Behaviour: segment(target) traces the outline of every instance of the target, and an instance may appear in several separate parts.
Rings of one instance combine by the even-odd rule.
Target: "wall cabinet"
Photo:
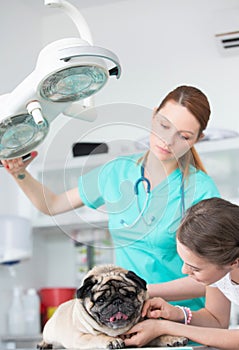
[[[239,152],[239,138],[235,138],[233,139],[227,139],[220,141],[208,141],[202,142],[198,144],[197,149],[208,173],[214,180],[220,192],[222,197],[226,199],[239,204],[239,164],[238,160]]]
[[[93,155],[94,159],[89,162],[87,157],[78,158],[74,158],[69,161],[68,164],[52,163],[43,167],[35,166],[31,169],[35,177],[47,187],[56,193],[61,193],[77,186],[79,176],[94,167],[106,162],[108,158],[104,155]],[[70,232],[75,232],[78,228],[82,229],[107,228],[108,217],[104,209],[94,210],[84,206],[78,209],[75,209],[69,212],[50,217],[39,212],[40,211],[35,210],[33,222],[34,227],[49,229],[55,227],[61,228],[69,233]]]

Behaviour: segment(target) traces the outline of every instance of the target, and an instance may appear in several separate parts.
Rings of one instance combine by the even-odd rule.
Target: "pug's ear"
[[[97,282],[96,280],[93,280],[93,276],[90,276],[84,280],[83,284],[77,291],[76,295],[78,299],[83,299],[88,295],[92,288]]]
[[[132,271],[128,271],[128,274],[127,272],[126,277],[133,281],[140,287],[145,290],[147,290],[147,289],[146,285],[147,287],[146,281],[137,275]]]

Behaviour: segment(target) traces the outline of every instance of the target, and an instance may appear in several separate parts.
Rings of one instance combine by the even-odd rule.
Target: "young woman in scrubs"
[[[146,303],[143,310],[143,315],[151,318],[138,324],[129,331],[131,338],[125,339],[126,346],[134,346],[141,347],[160,335],[167,334],[178,336],[184,336],[196,342],[221,349],[234,350],[239,348],[239,329],[225,329],[229,326],[231,302],[239,306],[239,206],[219,198],[211,198],[200,202],[188,210],[177,233],[177,246],[178,252],[184,263],[182,271],[193,279],[206,286],[206,301],[205,308],[194,312],[180,306],[173,306],[160,298],[149,299]],[[168,319],[163,320],[158,318]]]
[[[207,98],[199,89],[189,86],[180,86],[170,92],[153,112],[150,139],[150,146],[147,154],[135,154],[131,156],[121,156],[93,170],[79,178],[78,187],[61,194],[55,194],[45,187],[31,176],[26,168],[32,159],[24,163],[21,158],[2,162],[5,167],[28,197],[39,210],[47,215],[56,215],[86,205],[94,209],[105,205],[109,218],[109,228],[115,248],[116,264],[133,271],[146,280],[151,296],[161,296],[169,300],[196,299],[184,302],[194,310],[204,306],[203,301],[200,297],[204,295],[205,289],[202,285],[185,276],[181,271],[182,261],[176,250],[176,231],[185,210],[194,204],[206,198],[220,196],[212,179],[207,175],[199,158],[194,148],[194,144],[203,137],[203,131],[206,127],[210,116],[210,108]]]

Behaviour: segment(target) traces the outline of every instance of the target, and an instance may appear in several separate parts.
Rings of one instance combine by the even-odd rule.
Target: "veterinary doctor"
[[[141,347],[160,335],[167,334],[186,337],[196,342],[226,350],[237,350],[239,346],[239,329],[224,329],[229,327],[231,302],[239,306],[239,206],[220,198],[213,198],[202,201],[189,209],[180,226],[177,233],[177,246],[178,252],[184,262],[182,271],[206,286],[206,301],[205,308],[192,313],[188,308],[174,307],[160,298],[149,299],[144,306],[142,315],[151,318],[136,325],[128,332],[133,336],[125,341],[126,346],[134,346]],[[168,319],[163,320],[158,318]]]
[[[194,310],[203,306],[203,300],[199,298],[205,294],[205,287],[181,273],[182,259],[177,255],[175,234],[186,209],[203,199],[220,196],[213,181],[207,174],[193,146],[199,140],[203,137],[203,131],[206,127],[210,116],[210,107],[206,96],[197,88],[190,86],[179,86],[172,91],[164,98],[159,107],[153,111],[149,151],[145,154],[135,154],[131,156],[121,156],[93,170],[79,178],[78,186],[62,194],[55,194],[32,177],[26,168],[35,156],[36,152],[32,153],[32,159],[24,163],[21,158],[2,162],[9,173],[13,176],[17,183],[38,210],[48,215],[56,215],[86,205],[94,209],[105,206],[109,216],[109,229],[115,246],[116,264],[133,271],[146,280],[149,285],[150,296],[161,296],[167,300],[196,299],[184,302]]]

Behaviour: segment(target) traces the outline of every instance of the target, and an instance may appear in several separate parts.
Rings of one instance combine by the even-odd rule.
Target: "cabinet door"
[[[233,149],[220,150],[208,152],[204,152],[200,154],[202,160],[205,166],[208,173],[214,180],[223,198],[230,200],[234,202],[239,202],[239,163],[238,159],[239,153],[239,148],[237,149],[233,148]]]

